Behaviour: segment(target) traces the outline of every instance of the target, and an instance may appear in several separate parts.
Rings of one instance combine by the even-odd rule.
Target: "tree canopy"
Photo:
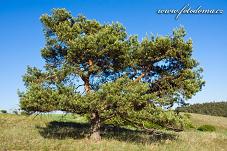
[[[201,75],[202,69],[194,58],[192,58],[192,40],[185,40],[186,31],[182,27],[175,29],[171,35],[163,36],[148,36],[139,41],[136,35],[128,35],[125,28],[119,23],[112,23],[102,24],[95,20],[90,20],[81,15],[74,17],[66,9],[54,9],[51,15],[45,14],[40,18],[44,28],[44,33],[46,41],[45,45],[41,52],[42,57],[45,61],[45,65],[42,70],[32,67],[27,67],[27,73],[23,76],[23,80],[27,89],[25,92],[20,92],[20,105],[22,109],[28,112],[49,112],[57,110],[80,114],[89,117],[91,124],[91,138],[100,139],[99,130],[101,125],[106,123],[117,125],[129,125],[142,128],[148,128],[156,125],[173,129],[182,127],[183,117],[168,109],[175,104],[191,98],[196,92],[200,91],[204,83]],[[84,87],[85,93],[78,90],[80,86]]]

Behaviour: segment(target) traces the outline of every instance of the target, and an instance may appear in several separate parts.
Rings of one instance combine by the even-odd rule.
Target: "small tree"
[[[46,62],[44,70],[40,70],[36,68],[28,67],[27,72],[23,78],[28,91],[19,93],[21,106],[22,109],[28,112],[48,112],[58,110],[75,113],[88,116],[91,123],[91,137],[95,139],[100,139],[100,126],[104,123],[108,123],[122,125],[130,125],[142,128],[147,128],[153,124],[157,124],[163,127],[174,128],[182,126],[182,117],[167,109],[180,100],[191,98],[196,92],[200,91],[204,83],[201,76],[201,68],[198,68],[198,62],[191,57],[192,53],[192,40],[184,41],[185,31],[183,28],[176,29],[172,36],[148,37],[139,42],[136,36],[128,36],[123,26],[119,23],[105,24],[101,24],[94,20],[88,20],[83,16],[73,17],[69,12],[64,9],[54,9],[52,15],[45,14],[41,18],[44,28],[46,44],[41,53]],[[79,86],[84,86],[85,94],[78,91]]]

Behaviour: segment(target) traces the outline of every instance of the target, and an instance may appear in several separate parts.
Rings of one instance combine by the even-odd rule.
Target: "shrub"
[[[214,126],[210,125],[203,125],[198,128],[197,129],[197,130],[202,131],[207,131],[212,132],[216,130],[216,128]]]
[[[0,112],[5,114],[6,113],[8,112],[5,110],[0,110]]]

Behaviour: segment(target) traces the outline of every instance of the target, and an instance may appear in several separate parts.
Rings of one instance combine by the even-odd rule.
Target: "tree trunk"
[[[91,115],[91,121],[90,119],[91,124],[90,137],[91,140],[97,141],[101,140],[100,131],[101,124],[99,115],[97,111],[96,112],[92,112]],[[84,81],[85,89],[85,90],[87,94],[89,93],[91,88],[90,89],[89,76],[90,74],[93,70],[93,62],[90,58],[88,62],[89,66],[89,73],[87,77],[83,77],[82,80]]]
[[[89,67],[88,75],[83,77],[82,78],[83,82],[84,80],[85,89],[86,93],[89,93],[90,91],[90,85],[89,80],[90,72],[94,71],[93,70],[93,62],[90,58],[88,61]]]
[[[91,122],[90,139],[91,139],[95,141],[97,141],[101,140],[100,131],[101,124],[100,122],[100,118],[98,113],[97,111],[92,113],[91,114],[91,118],[90,122]],[[83,79],[85,86],[85,90],[87,94],[91,91],[90,90],[89,78],[85,78],[87,77],[83,78]]]
[[[91,72],[95,69],[94,68],[93,62],[90,58],[88,62],[89,66],[89,72]]]
[[[87,93],[91,92],[90,91],[90,87],[89,78],[84,78],[83,80],[84,82],[86,94]]]
[[[100,122],[100,118],[98,112],[95,112],[91,114],[91,130],[90,139],[95,140],[93,141],[97,141],[101,140],[100,131],[101,124]]]

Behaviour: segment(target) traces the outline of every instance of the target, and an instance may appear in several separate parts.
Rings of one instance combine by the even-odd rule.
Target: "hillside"
[[[28,117],[26,116],[6,114],[0,114],[0,150],[77,150],[84,150],[88,151],[95,150],[106,150],[104,151],[113,150],[128,150],[132,151],[151,150],[187,150],[194,151],[198,150],[203,151],[215,150],[224,151],[227,147],[227,118],[195,114],[191,114],[191,118],[194,126],[197,127],[204,124],[209,124],[216,127],[216,132],[200,132],[195,128],[189,129],[183,132],[158,132],[150,134],[123,128],[114,129],[110,127],[103,131],[103,139],[99,142],[93,142],[86,138],[86,130],[88,127],[86,120],[81,117],[74,117],[71,115],[67,115],[63,119],[61,115],[44,115],[35,117],[33,116]]]
[[[178,111],[183,112],[195,113],[208,115],[219,116],[227,117],[227,102],[206,102],[208,103],[196,104],[190,105],[185,107],[181,107],[177,108]]]

